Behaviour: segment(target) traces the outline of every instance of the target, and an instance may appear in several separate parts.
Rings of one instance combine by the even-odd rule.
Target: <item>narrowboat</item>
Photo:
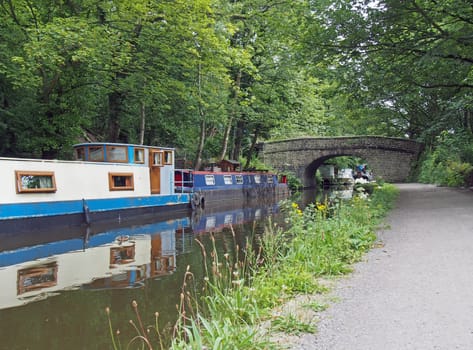
[[[176,187],[176,193],[191,193],[191,206],[195,208],[213,204],[218,205],[223,201],[242,202],[249,200],[272,200],[280,198],[286,198],[289,194],[286,178],[284,176],[279,179],[277,175],[269,172],[249,172],[227,171],[217,171],[211,170],[201,171],[176,169],[174,182]]]
[[[124,220],[145,214],[162,215],[178,214],[179,210],[187,212],[190,207],[191,194],[183,192],[176,194],[174,183],[174,148],[114,143],[83,143],[74,145],[75,161],[13,158],[0,158],[0,234],[49,227],[53,225],[75,226],[103,220]]]

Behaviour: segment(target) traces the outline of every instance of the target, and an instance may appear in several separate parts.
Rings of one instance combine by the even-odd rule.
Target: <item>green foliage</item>
[[[293,173],[289,171],[284,171],[286,172],[282,172],[281,175],[286,176],[288,186],[292,193],[293,192],[294,193],[302,189],[303,185],[301,180]]]
[[[339,156],[341,157],[336,157],[329,159],[323,163],[333,165],[337,168],[339,169],[346,168],[350,168],[354,169],[357,165],[365,163],[362,159],[358,157],[344,156]]]
[[[462,133],[458,134],[454,133],[444,132],[436,139],[436,144],[433,150],[426,153],[420,168],[419,179],[422,182],[454,187],[469,185],[468,182],[471,178],[473,171],[473,135]]]
[[[473,107],[471,64],[473,52],[469,43],[473,27],[468,18],[472,8],[467,0],[445,1],[440,4],[427,1],[403,2],[384,0],[373,6],[347,0],[310,2],[286,0],[268,4],[265,0],[215,1],[206,0],[157,2],[121,0],[112,2],[57,2],[12,0],[0,8],[0,151],[2,155],[29,155],[40,157],[69,157],[71,144],[88,137],[103,140],[176,146],[179,157],[198,162],[213,158],[244,158],[254,163],[257,142],[269,138],[278,139],[292,137],[372,134],[413,138],[425,142],[428,149],[436,143],[436,137],[446,130],[457,133],[473,132]],[[461,173],[464,166],[451,163],[449,167]],[[473,159],[461,157],[453,162],[471,163]]]
[[[277,331],[281,331],[288,334],[299,335],[302,333],[315,333],[317,328],[313,325],[308,323],[302,322],[293,315],[290,315],[285,317],[281,316],[277,317],[272,320],[271,324],[273,329]]]

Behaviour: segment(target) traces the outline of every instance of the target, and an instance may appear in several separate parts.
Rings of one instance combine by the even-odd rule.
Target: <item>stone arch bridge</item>
[[[302,181],[304,187],[315,187],[315,175],[317,168],[330,158],[342,156],[352,156],[362,158],[376,177],[380,177],[390,182],[403,182],[407,180],[412,168],[422,149],[422,143],[406,139],[375,136],[357,136],[355,137],[314,138],[310,137],[260,143],[258,147],[259,158],[265,163],[280,171],[290,171],[296,174]]]

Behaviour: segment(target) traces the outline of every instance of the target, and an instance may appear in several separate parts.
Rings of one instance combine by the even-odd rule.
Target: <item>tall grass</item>
[[[302,210],[294,202],[285,206],[288,226],[284,229],[269,222],[264,233],[257,238],[258,244],[255,250],[252,238],[247,240],[247,247],[237,247],[234,255],[218,256],[214,236],[210,251],[206,250],[201,242],[197,241],[201,248],[206,273],[202,290],[197,290],[193,275],[188,267],[182,286],[178,319],[175,325],[172,341],[166,348],[175,349],[268,349],[278,348],[276,344],[271,343],[268,332],[261,332],[259,324],[270,317],[271,309],[298,294],[310,294],[322,292],[326,289],[317,282],[319,276],[344,274],[351,271],[351,264],[360,259],[363,253],[370,248],[376,239],[375,231],[397,196],[397,189],[390,184],[374,188],[372,195],[367,198],[357,197],[347,202],[325,203],[315,203]],[[296,319],[277,319],[274,323],[275,327],[310,331],[314,327],[302,324]],[[141,341],[143,349],[154,349],[149,336],[139,321],[136,328],[137,336],[133,341]],[[115,339],[110,326],[114,349],[120,349]],[[161,341],[154,348],[165,349]],[[159,333],[156,326],[151,329]]]

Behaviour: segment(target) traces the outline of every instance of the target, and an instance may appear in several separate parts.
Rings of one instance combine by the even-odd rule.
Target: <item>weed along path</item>
[[[399,184],[400,196],[395,207],[386,220],[389,226],[378,233],[380,244],[365,255],[362,261],[355,265],[353,273],[337,281],[332,292],[332,301],[328,309],[320,313],[317,333],[300,336],[292,345],[292,349],[364,350],[439,349],[443,350],[460,349],[473,349],[473,192],[468,190],[458,190],[418,184]]]

